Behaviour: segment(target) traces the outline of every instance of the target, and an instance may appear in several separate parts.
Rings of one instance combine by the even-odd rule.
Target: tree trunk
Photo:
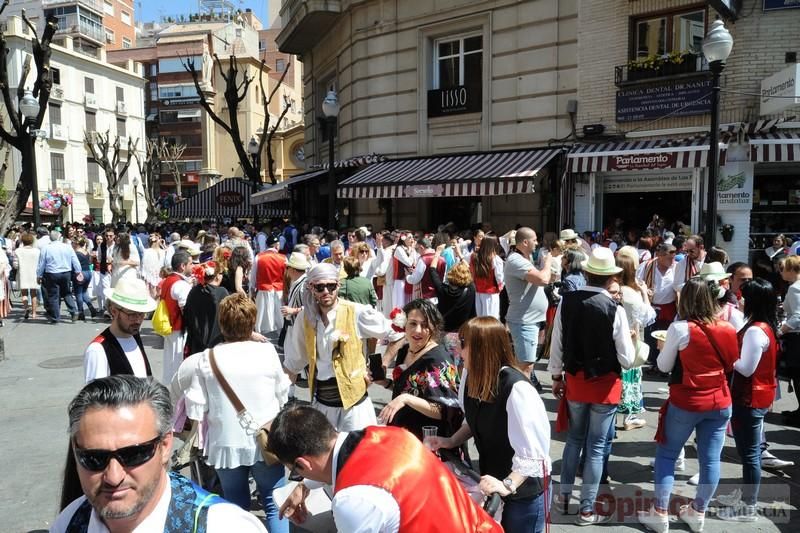
[[[28,199],[31,193],[29,181],[25,177],[23,172],[19,179],[16,187],[13,191],[9,191],[5,208],[0,211],[0,235],[5,236],[11,228],[19,215],[25,208]]]
[[[107,189],[109,193],[109,206],[112,213],[112,224],[116,224],[124,221],[122,202],[122,196],[115,188],[109,187]]]

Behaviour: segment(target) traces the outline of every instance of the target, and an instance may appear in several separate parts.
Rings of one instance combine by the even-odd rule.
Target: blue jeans
[[[60,301],[63,297],[70,313],[75,314],[77,309],[70,287],[70,281],[73,273],[69,272],[53,273],[44,272],[42,279],[42,284],[46,294],[47,304],[45,307],[49,315],[56,320],[60,319],[60,312],[61,306]]]
[[[541,533],[544,529],[545,517],[544,502],[549,491],[545,491],[537,497],[529,499],[504,501],[501,525],[506,532],[526,532]]]
[[[749,505],[755,505],[757,501],[761,479],[761,435],[764,418],[769,408],[752,408],[733,405],[731,424],[737,450],[742,462],[742,500]]]
[[[77,304],[78,314],[84,314],[84,305],[91,309],[92,305],[88,295],[88,288],[92,278],[92,272],[87,270],[82,272],[84,278],[82,282],[79,282],[73,278],[72,285],[74,296]]]
[[[269,467],[261,460],[250,466],[241,466],[231,469],[217,468],[216,470],[221,483],[225,499],[239,506],[246,511],[250,512],[250,501],[249,475],[251,474],[255,480],[265,513],[268,533],[289,533],[289,523],[287,519],[278,519],[279,507],[273,502],[272,491],[285,484],[285,469],[280,463]]]
[[[720,470],[720,458],[724,443],[727,424],[731,416],[731,408],[698,412],[686,411],[670,403],[667,409],[663,427],[666,442],[657,446],[655,462],[655,506],[661,510],[668,510],[670,494],[674,483],[674,468],[676,459],[692,432],[696,430],[696,440],[699,465],[699,482],[693,506],[696,511],[705,512],[719,482]]]
[[[507,326],[511,335],[514,350],[518,361],[527,364],[532,364],[536,361],[539,332],[539,323],[519,323],[507,321]]]
[[[580,512],[585,513],[593,512],[605,455],[610,452],[609,435],[613,435],[610,430],[616,413],[617,404],[597,404],[569,401],[569,429],[562,459],[562,464],[560,494],[565,495],[571,494],[581,450],[585,445],[585,465],[583,471],[583,481],[581,489]]]

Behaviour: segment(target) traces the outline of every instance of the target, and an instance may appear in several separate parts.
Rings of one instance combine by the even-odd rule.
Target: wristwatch
[[[516,488],[514,487],[514,483],[512,479],[510,478],[505,478],[502,482],[505,487],[510,491],[510,494],[516,494]]]

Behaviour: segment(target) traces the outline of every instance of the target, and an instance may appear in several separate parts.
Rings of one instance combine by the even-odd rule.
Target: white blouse
[[[508,417],[508,440],[514,452],[511,470],[523,476],[543,478],[551,473],[552,463],[549,455],[551,434],[550,429],[550,423],[544,403],[532,384],[519,381],[513,386],[506,404],[506,410]],[[468,372],[465,368],[462,374],[459,390],[459,403],[464,411],[464,397]]]
[[[172,390],[177,390],[185,396],[187,416],[193,420],[202,420],[205,415],[208,425],[208,433],[205,445],[205,453],[208,457],[208,463],[217,468],[235,468],[242,465],[249,466],[262,459],[254,437],[254,431],[263,424],[273,419],[288,400],[290,381],[283,371],[277,352],[272,344],[248,341],[217,345],[214,349],[216,361],[220,371],[237,395],[254,422],[249,431],[242,428],[238,415],[211,370],[208,350],[192,355],[184,361],[173,379]]]

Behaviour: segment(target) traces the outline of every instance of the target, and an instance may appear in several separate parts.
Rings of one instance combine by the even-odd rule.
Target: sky
[[[160,0],[134,0],[135,17],[137,21],[149,22],[156,21],[160,21],[162,17],[166,17],[171,16],[175,18],[182,14],[197,13],[199,4],[197,0],[171,0],[167,2]],[[251,8],[264,26],[267,26],[266,15],[267,4],[269,1],[280,2],[280,0],[231,0],[237,9],[242,9]]]

